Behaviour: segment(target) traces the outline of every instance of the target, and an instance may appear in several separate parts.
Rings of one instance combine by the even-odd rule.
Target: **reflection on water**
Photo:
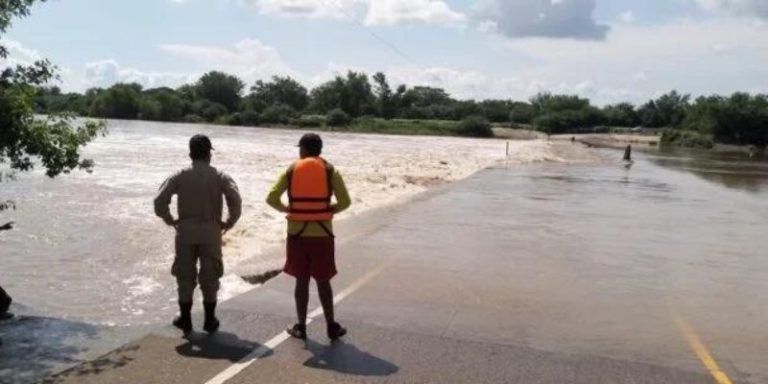
[[[672,148],[646,154],[647,158],[655,164],[665,167],[689,172],[703,179],[723,185],[729,188],[758,193],[768,188],[768,161],[764,158],[750,158],[747,154],[734,152],[730,153]]]

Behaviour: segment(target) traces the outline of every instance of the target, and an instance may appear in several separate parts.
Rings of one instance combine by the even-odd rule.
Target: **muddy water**
[[[226,237],[225,260],[227,271],[223,281],[222,298],[230,297],[253,287],[238,276],[247,273],[257,273],[281,267],[281,258],[267,251],[280,245],[284,235],[284,218],[262,203],[270,185],[297,155],[296,143],[302,132],[292,131],[194,125],[111,121],[108,135],[87,147],[86,152],[97,164],[93,174],[78,172],[52,180],[44,177],[40,171],[20,175],[17,181],[0,184],[0,198],[14,198],[19,206],[16,211],[3,213],[0,219],[17,221],[16,230],[0,233],[0,282],[30,313],[110,325],[137,325],[165,321],[175,311],[174,282],[170,274],[173,232],[154,217],[152,201],[159,184],[175,170],[188,165],[187,139],[198,132],[210,134],[215,146],[214,165],[231,174],[239,184],[244,202],[242,222]],[[397,137],[324,133],[327,151],[325,155],[344,175],[353,199],[353,207],[340,218],[349,219],[367,210],[402,200],[425,190],[430,186],[463,178],[505,157],[505,143],[500,141],[445,138]],[[512,145],[513,161],[525,162],[543,160],[551,156],[545,143],[528,142]]]

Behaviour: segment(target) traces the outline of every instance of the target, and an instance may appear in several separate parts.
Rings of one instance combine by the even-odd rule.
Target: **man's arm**
[[[281,199],[282,195],[286,192],[288,185],[287,172],[283,172],[270,190],[266,200],[267,204],[276,210],[280,212],[287,213],[289,208],[283,203]]]
[[[241,210],[242,202],[238,187],[233,179],[229,176],[225,174],[222,174],[223,190],[228,209],[229,216],[227,220],[224,224],[224,229],[227,230],[233,228],[241,216]]]
[[[154,201],[155,214],[162,219],[167,225],[172,226],[176,224],[174,219],[170,212],[170,204],[173,195],[177,193],[178,186],[177,175],[173,175],[166,180],[161,186],[157,196]]]
[[[332,184],[335,197],[336,197],[337,203],[332,205],[332,209],[334,214],[338,214],[345,210],[349,208],[351,204],[351,200],[347,189],[343,179],[341,175],[338,170],[334,170],[332,180]]]

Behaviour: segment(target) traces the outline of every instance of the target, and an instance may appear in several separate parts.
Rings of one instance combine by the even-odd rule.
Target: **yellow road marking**
[[[719,366],[707,348],[693,329],[683,317],[678,314],[674,314],[675,321],[685,337],[694,352],[710,374],[718,384],[733,384],[729,377],[726,374]]]

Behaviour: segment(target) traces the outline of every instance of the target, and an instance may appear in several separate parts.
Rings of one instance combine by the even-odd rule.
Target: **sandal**
[[[335,341],[336,340],[347,334],[347,330],[340,325],[339,323],[335,322],[328,324],[327,330],[327,334],[330,339]]]
[[[307,325],[295,324],[292,328],[288,328],[286,331],[289,335],[293,337],[298,339],[305,340],[307,339],[306,326]]]

